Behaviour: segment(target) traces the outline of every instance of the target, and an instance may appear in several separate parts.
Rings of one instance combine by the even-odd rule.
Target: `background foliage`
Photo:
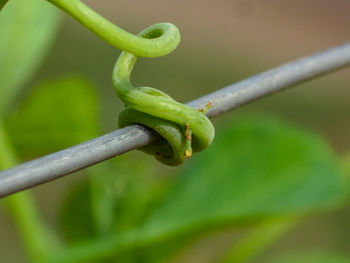
[[[133,152],[98,165],[72,176],[34,189],[35,202],[30,192],[16,195],[1,202],[13,217],[12,222],[3,208],[0,220],[1,243],[0,250],[5,262],[42,261],[65,262],[110,262],[250,262],[269,262],[278,254],[274,262],[348,262],[349,237],[346,225],[349,217],[348,201],[349,189],[344,154],[350,147],[348,114],[349,108],[345,74],[328,77],[254,104],[217,120],[217,136],[211,148],[187,162],[184,167],[170,168],[159,165],[150,157]],[[28,8],[25,0],[12,0],[0,14],[0,115],[4,133],[0,131],[0,170],[14,164],[17,156],[22,161],[73,145],[115,128],[117,112],[123,106],[112,93],[110,72],[117,55],[115,50],[66,17],[60,33],[56,35],[59,22],[60,12],[43,1],[37,0]],[[193,24],[197,17],[183,19],[180,11],[173,10],[173,15],[163,13],[151,16],[137,14],[137,20],[124,16],[132,6],[124,1],[110,9],[105,1],[95,7],[110,15],[108,10],[118,10],[118,22],[136,31],[151,23],[168,18],[184,30],[183,42],[178,51],[168,57],[142,62],[136,71],[134,83],[154,83],[176,98],[185,101],[245,77],[302,53],[291,48],[289,55],[268,45],[264,39],[259,40],[262,47],[252,48],[243,44],[252,42],[248,34],[233,47],[230,38],[224,38],[227,29],[216,25],[212,43]],[[236,1],[232,12],[249,21],[257,31],[265,22],[271,35],[278,27],[261,18],[269,11],[284,5],[266,1],[264,8],[254,1]],[[210,17],[217,14],[225,20],[229,3],[223,2],[212,7],[209,0],[201,3],[202,14]],[[302,2],[296,1],[290,8],[286,1],[282,1],[291,14],[297,11]],[[196,0],[186,4],[190,10],[196,10]],[[319,4],[313,14],[315,19],[323,6]],[[169,3],[165,1],[158,7],[165,10]],[[288,25],[289,20],[278,18],[283,25]],[[289,256],[297,247],[300,255]],[[3,149],[10,149],[14,156],[9,162],[10,154]],[[282,242],[274,243],[289,232]],[[343,8],[334,3],[331,8]],[[16,253],[18,248],[28,253]],[[297,33],[291,29],[288,36]],[[198,48],[199,41],[206,43]],[[280,117],[271,117],[271,112]],[[331,252],[320,252],[324,248]],[[140,3],[140,10],[146,8]]]

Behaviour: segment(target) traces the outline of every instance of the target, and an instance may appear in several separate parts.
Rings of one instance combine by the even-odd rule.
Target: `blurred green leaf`
[[[342,159],[342,163],[344,167],[344,170],[348,178],[350,179],[350,153],[349,153],[344,157]]]
[[[94,225],[92,212],[91,207],[91,190],[89,186],[89,182],[85,180],[76,185],[69,193],[69,194],[65,199],[63,203],[59,219],[63,235],[66,241],[74,243],[75,242],[88,239],[92,237],[96,236],[96,229]]]
[[[268,219],[276,219],[304,214],[331,208],[344,202],[348,195],[348,186],[334,156],[322,139],[313,134],[276,121],[264,119],[249,119],[231,124],[217,134],[214,144],[206,151],[193,157],[172,190],[165,198],[159,199],[160,204],[152,209],[152,213],[126,232],[120,231],[112,233],[109,237],[103,240],[92,240],[84,246],[73,247],[59,255],[54,255],[57,262],[73,261],[78,262],[115,256],[119,258],[127,252],[139,255],[138,252],[146,250],[159,252],[160,257],[167,257],[188,241],[211,230],[220,229],[224,226],[228,226],[263,222]]]
[[[7,2],[9,0],[0,0],[0,12],[1,10]]]
[[[6,113],[8,107],[20,90],[35,72],[45,56],[52,43],[57,31],[59,23],[59,11],[47,2],[42,0],[30,0],[30,5],[27,0],[10,0],[0,14],[0,107],[0,119]]]
[[[258,255],[267,249],[284,235],[292,228],[297,224],[298,220],[282,220],[278,219],[280,220],[275,220],[264,222],[255,226],[242,238],[239,241],[235,240],[232,247],[227,250],[217,262],[222,263],[242,263],[251,262]]]
[[[88,179],[72,187],[62,205],[61,222],[61,226],[65,237],[68,242],[72,243],[96,237],[108,236],[112,233],[118,232],[119,233],[135,228],[148,216],[155,204],[158,204],[160,198],[168,188],[168,182],[167,178],[155,178],[152,169],[151,163],[145,158],[138,153],[133,152],[119,156],[116,160],[112,160],[90,167],[87,171],[89,175]],[[90,225],[89,229],[85,229],[86,225]],[[80,222],[83,216],[84,223]]]
[[[258,119],[253,119],[239,122],[229,126],[224,131],[219,132],[213,145],[208,150],[194,158],[182,175],[173,191],[162,205],[146,223],[141,230],[141,236],[146,239],[154,239],[165,238],[212,227],[216,228],[226,224],[237,224],[280,215],[306,213],[323,208],[327,208],[344,201],[348,188],[345,180],[339,170],[334,157],[322,139],[315,135],[275,121]]]
[[[289,254],[277,257],[276,259],[271,261],[271,260],[267,261],[270,263],[349,263],[350,261],[350,254],[346,255],[339,253],[330,252],[318,251],[320,252],[315,252],[297,253]]]
[[[51,81],[42,84],[37,87],[17,110],[11,113],[5,124],[10,135],[12,141],[21,155],[30,156],[36,155],[41,155],[65,148],[92,138],[98,133],[98,111],[96,95],[91,83],[80,77],[70,77],[61,80]]]

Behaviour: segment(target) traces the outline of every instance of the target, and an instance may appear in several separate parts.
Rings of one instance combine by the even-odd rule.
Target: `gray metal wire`
[[[0,172],[0,198],[22,190],[50,181],[113,157],[148,144],[158,136],[149,129],[139,125],[131,125],[83,143],[22,164],[7,170]],[[207,113],[207,117],[214,117],[260,98],[287,88],[293,85],[310,79],[346,66],[350,64],[350,42],[308,57],[303,58],[283,65],[234,84],[192,101],[186,105],[196,108],[200,108],[210,101],[213,105]]]

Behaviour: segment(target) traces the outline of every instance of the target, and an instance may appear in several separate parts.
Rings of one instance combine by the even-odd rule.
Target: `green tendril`
[[[178,165],[191,156],[193,152],[202,151],[212,143],[214,136],[214,127],[208,118],[204,115],[205,109],[197,110],[175,101],[170,96],[159,90],[149,87],[133,87],[130,81],[131,72],[139,56],[144,57],[156,57],[168,54],[176,48],[180,41],[180,33],[176,26],[169,23],[156,24],[147,28],[137,35],[133,35],[114,25],[78,0],[47,0],[68,13],[89,29],[114,46],[123,50],[115,65],[113,72],[113,83],[118,96],[126,105],[124,109],[119,116],[119,126],[123,127],[132,124],[142,124],[156,131],[161,137],[153,143],[141,148],[144,152],[154,155],[161,162],[168,165]]]
[[[170,24],[157,24],[153,29],[151,34],[146,38],[144,38],[131,34],[115,25],[78,0],[47,0],[69,14],[79,22],[113,46],[119,49],[130,52],[138,56],[145,57],[156,57],[168,54],[176,48],[180,41],[180,36],[179,32],[175,26],[170,26]]]

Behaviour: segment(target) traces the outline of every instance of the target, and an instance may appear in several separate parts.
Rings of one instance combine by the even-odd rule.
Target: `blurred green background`
[[[350,22],[350,2],[345,0],[330,1],[324,0],[296,1],[280,0],[205,0],[171,1],[167,0],[131,1],[91,0],[85,2],[103,15],[130,32],[139,32],[147,26],[159,22],[171,22],[178,26],[181,32],[182,40],[176,51],[167,56],[154,59],[140,59],[133,73],[133,84],[159,88],[181,102],[185,102],[288,61],[349,41],[348,26]],[[243,119],[248,115],[271,115],[320,134],[324,136],[339,157],[350,151],[350,123],[349,119],[350,107],[350,69],[344,69],[245,106],[215,119],[214,123],[219,129],[235,119]],[[101,127],[99,134],[111,131],[117,128],[117,116],[123,105],[116,96],[111,83],[111,72],[119,52],[97,37],[65,14],[62,26],[53,46],[40,68],[16,100],[14,109],[33,92],[33,88],[43,81],[60,78],[71,75],[83,75],[94,84],[101,109],[98,117]],[[350,251],[350,206],[344,206],[339,210],[311,216],[305,219],[269,249],[257,258],[255,262],[267,261],[276,254],[297,250]],[[221,253],[239,236],[248,229],[238,230],[234,228],[213,233],[197,240],[189,247],[181,251],[172,262],[215,262],[215,256]],[[61,203],[70,186],[87,178],[87,173],[83,171],[38,187],[33,190],[44,217],[53,227],[57,225]],[[25,262],[23,254],[17,252],[22,249],[13,223],[4,211],[0,209],[0,255],[6,255],[6,262]],[[130,157],[145,161],[151,174],[162,177],[177,173],[179,168],[171,168],[160,165],[151,157],[138,153],[131,153]],[[37,155],[34,148],[32,153],[25,153],[28,159]],[[75,104],[83,103],[77,94]],[[35,146],[35,140],[30,142]]]

